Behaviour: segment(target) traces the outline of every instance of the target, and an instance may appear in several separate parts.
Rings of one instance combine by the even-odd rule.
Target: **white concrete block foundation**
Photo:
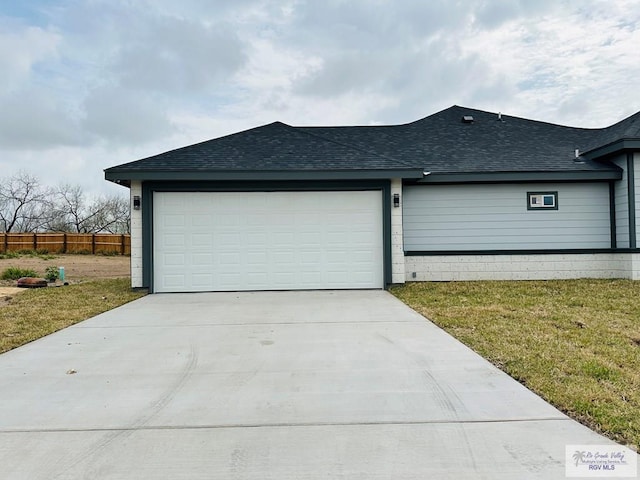
[[[409,256],[405,257],[406,281],[453,281],[476,280],[534,280],[590,278],[623,278],[640,280],[640,254],[620,253],[582,253],[577,254],[521,254],[499,255],[453,255]]]

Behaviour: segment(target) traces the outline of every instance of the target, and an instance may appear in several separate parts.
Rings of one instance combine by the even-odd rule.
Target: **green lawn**
[[[640,443],[640,282],[625,280],[585,280],[563,281],[473,282],[412,283],[390,289],[393,294],[564,412],[595,430],[621,443],[637,447]]]
[[[144,293],[132,292],[129,278],[119,279],[97,280],[55,288],[42,288],[25,291],[15,295],[8,301],[2,301],[0,308],[0,353],[4,352],[106,311],[143,296]]]

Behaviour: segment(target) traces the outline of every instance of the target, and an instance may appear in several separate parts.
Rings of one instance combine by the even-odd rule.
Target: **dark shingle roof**
[[[119,166],[131,170],[157,170],[174,171],[187,169],[236,171],[255,170],[267,171],[274,170],[310,170],[323,169],[330,170],[385,169],[408,168],[408,165],[370,150],[355,146],[346,145],[337,140],[326,138],[279,122],[275,122],[264,126],[174,150]]]
[[[150,179],[149,174],[164,174],[164,179],[175,178],[169,174],[182,172],[182,179],[195,179],[194,175],[206,172],[213,178],[225,179],[230,177],[216,177],[217,173],[241,172],[266,173],[277,179],[277,173],[296,172],[348,172],[352,179],[357,172],[390,172],[408,178],[418,178],[423,170],[438,174],[482,174],[539,172],[594,173],[620,172],[618,166],[591,158],[588,152],[623,139],[640,139],[640,112],[610,127],[599,129],[574,128],[457,106],[452,107],[409,124],[389,126],[294,127],[278,122],[178,149],[105,170],[107,180]],[[586,162],[574,162],[576,148],[586,153]],[[461,121],[464,115],[474,117],[471,123]]]
[[[421,178],[422,171],[405,163],[368,149],[346,144],[278,122],[181,148],[104,170],[107,180],[129,184],[131,180],[180,180],[184,181],[203,180],[221,181],[240,180],[335,180],[343,179],[356,180],[389,178],[390,174],[397,178]]]
[[[579,163],[574,161],[576,148],[583,152],[592,148],[598,137],[602,138],[606,129],[596,130],[568,127],[503,115],[456,106],[417,121],[405,125],[382,127],[308,127],[303,129],[349,144],[366,147],[409,164],[436,173],[539,172],[601,170],[610,170],[615,167],[605,163],[590,161]],[[473,116],[473,123],[463,123],[463,116]],[[609,134],[621,133],[622,128],[618,128]]]

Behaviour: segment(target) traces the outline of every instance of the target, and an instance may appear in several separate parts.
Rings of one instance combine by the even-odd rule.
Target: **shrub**
[[[37,273],[30,269],[23,269],[15,267],[9,267],[3,271],[2,276],[1,274],[1,279],[6,280],[16,280],[23,277],[38,277]]]
[[[80,255],[91,255],[94,253],[89,249],[79,249],[75,250],[69,251],[67,253],[75,254]]]
[[[59,277],[59,271],[57,267],[53,266],[50,266],[46,268],[45,273],[45,279],[49,282],[51,283],[56,281]]]
[[[0,259],[10,259],[17,258],[20,256],[17,252],[11,251],[7,251],[3,253],[0,253]]]
[[[13,252],[6,252],[14,255],[9,258],[15,258],[23,256],[26,256],[34,258],[40,258],[46,260],[54,259],[56,256],[49,253],[49,249],[28,250],[30,249],[23,249]]]
[[[98,250],[100,251],[96,251],[95,255],[106,256],[120,256],[120,252],[119,251],[111,250]]]

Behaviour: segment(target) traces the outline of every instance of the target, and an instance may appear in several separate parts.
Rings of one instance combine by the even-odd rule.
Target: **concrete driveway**
[[[0,356],[0,476],[4,479],[333,479],[337,478],[386,479],[492,479],[565,478],[565,444],[611,444],[556,410],[383,290],[306,292],[211,293],[152,295]]]

